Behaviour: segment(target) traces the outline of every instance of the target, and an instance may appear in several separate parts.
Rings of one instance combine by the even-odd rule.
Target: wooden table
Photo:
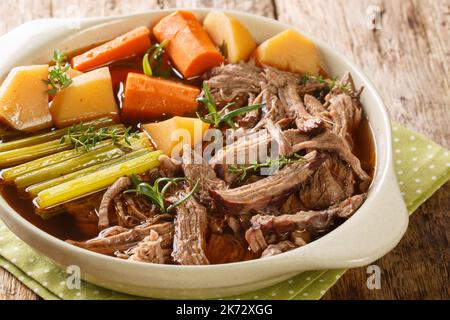
[[[448,41],[450,37],[450,3],[446,0],[222,0],[205,1],[139,0],[4,0],[0,2],[0,35],[20,24],[33,19],[55,17],[81,17],[135,13],[154,9],[178,7],[214,7],[241,10],[287,22],[320,38],[355,62],[372,80],[382,95],[394,120],[422,133],[446,147],[450,148],[450,109],[448,105],[450,101],[450,55]],[[366,268],[350,270],[326,295],[326,299],[450,299],[449,234],[450,189],[448,183],[413,215],[408,232],[398,247],[376,263],[382,270],[382,290],[369,290],[366,286]],[[37,299],[39,298],[4,270],[0,270],[1,299]],[[382,29],[369,27],[373,22]]]

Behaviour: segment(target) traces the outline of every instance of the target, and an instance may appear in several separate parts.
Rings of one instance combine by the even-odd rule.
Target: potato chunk
[[[118,115],[119,110],[114,96],[111,75],[110,76],[109,68],[105,67],[74,77],[72,85],[64,89],[56,94],[50,108],[53,119],[57,127],[66,127],[82,121],[86,121],[106,116],[110,116],[114,117]]]
[[[256,47],[256,43],[252,35],[245,26],[240,23],[237,19],[230,15],[222,12],[215,11],[208,14],[204,22],[204,27],[217,46],[224,47],[224,52],[229,63],[237,63],[241,61],[246,61],[250,56]]]
[[[0,120],[11,128],[22,131],[28,132],[32,132],[52,127],[52,118],[49,111],[47,85],[42,81],[48,78],[49,65],[36,65],[34,66],[17,67],[12,69],[0,88]]]
[[[185,143],[193,147],[202,142],[204,133],[209,129],[210,125],[199,120],[201,119],[181,117],[175,117],[162,122],[142,125],[142,129],[149,135],[156,148],[162,151],[167,155],[171,157],[173,152],[175,157],[182,150],[182,147]]]
[[[294,30],[289,29],[267,40],[258,47],[255,54],[256,61],[260,64],[274,67],[281,70],[304,74],[314,75],[318,75],[320,70],[320,58],[318,50],[313,42]]]

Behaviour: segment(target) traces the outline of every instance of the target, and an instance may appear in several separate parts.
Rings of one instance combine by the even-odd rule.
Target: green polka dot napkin
[[[67,276],[65,271],[35,252],[6,228],[0,220],[0,266],[7,270],[38,295],[45,299],[139,299],[136,297],[100,288],[86,282],[82,282],[80,289],[71,290],[66,286]],[[400,126],[394,124],[394,146],[395,164],[399,183],[406,203],[411,214],[437,190],[450,179],[450,159],[449,152],[438,145],[428,140],[424,137]],[[309,299],[320,299],[347,270],[329,270],[327,271],[312,271],[303,273],[289,280],[269,288],[235,297],[235,299],[294,299],[298,300]]]

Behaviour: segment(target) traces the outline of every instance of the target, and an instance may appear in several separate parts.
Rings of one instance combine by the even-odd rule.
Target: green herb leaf
[[[322,75],[314,76],[306,74],[304,74],[302,80],[302,84],[305,85],[310,81],[314,81],[327,85],[330,90],[332,90],[335,88],[337,88],[345,92],[350,92],[351,88],[350,84],[346,84],[344,85],[340,83],[337,77],[335,77],[331,79],[325,79]]]
[[[169,43],[169,39],[162,42],[163,43],[153,45],[145,54],[143,60],[143,70],[146,75],[151,77],[154,76],[159,76],[166,77],[170,76],[171,72],[170,70],[166,71],[162,70],[163,59],[164,49]]]
[[[246,178],[252,174],[257,173],[263,168],[276,168],[281,169],[287,165],[302,161],[304,161],[303,157],[297,154],[295,154],[293,158],[288,158],[284,156],[277,159],[269,159],[263,163],[259,163],[255,161],[249,163],[249,165],[231,165],[228,169],[229,173],[240,175],[240,181],[244,181]]]
[[[165,203],[166,194],[172,186],[176,186],[181,182],[187,181],[187,178],[160,178],[155,181],[153,185],[141,181],[136,175],[132,175],[131,179],[136,189],[131,189],[126,191],[125,193],[133,193],[144,196],[157,206],[161,213],[170,213],[174,209],[189,199],[196,191],[199,181],[190,193],[181,199],[166,208]],[[165,184],[164,185],[161,190],[161,185]]]
[[[209,113],[204,117],[197,113],[197,117],[204,122],[214,125],[215,128],[219,128],[222,123],[226,124],[233,129],[237,129],[232,119],[238,116],[263,107],[263,104],[252,105],[236,109],[228,113],[229,108],[235,105],[235,103],[229,103],[219,112],[215,101],[206,82],[203,82],[203,90],[204,94],[203,97],[196,99],[207,107]]]
[[[75,148],[77,151],[81,148],[88,152],[94,148],[98,143],[108,139],[111,141],[111,144],[116,144],[122,139],[129,145],[131,145],[130,138],[139,138],[139,132],[137,131],[133,132],[131,127],[127,128],[122,134],[118,132],[117,128],[110,129],[108,128],[104,128],[96,129],[93,123],[86,127],[82,121],[79,125],[74,125],[68,129],[67,135],[61,138],[60,143],[63,144],[69,141]]]
[[[70,86],[74,82],[66,73],[71,70],[70,64],[66,62],[67,58],[64,52],[58,50],[54,50],[53,59],[55,63],[53,67],[49,72],[48,79],[43,79],[44,83],[48,84],[51,88],[47,92],[52,95],[54,95],[58,92]]]

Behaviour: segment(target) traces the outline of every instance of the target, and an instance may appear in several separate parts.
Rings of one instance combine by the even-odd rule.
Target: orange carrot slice
[[[83,72],[91,70],[119,60],[125,59],[135,55],[141,54],[151,47],[151,42],[149,36],[150,32],[147,27],[139,27],[113,40],[77,56],[72,59],[72,65],[74,69]]]
[[[192,13],[183,11],[178,11],[164,18],[154,27],[153,31],[154,35],[159,42],[170,40],[167,49],[172,61],[177,68],[183,75],[187,79],[199,76],[210,69],[214,67],[218,66],[224,62],[224,58],[200,23]]]
[[[128,121],[149,121],[159,119],[164,116],[172,115],[173,116],[180,116],[192,114],[197,110],[198,104],[196,100],[201,91],[196,87],[165,79],[157,78],[135,73],[129,73],[126,83],[122,111],[122,118]]]

